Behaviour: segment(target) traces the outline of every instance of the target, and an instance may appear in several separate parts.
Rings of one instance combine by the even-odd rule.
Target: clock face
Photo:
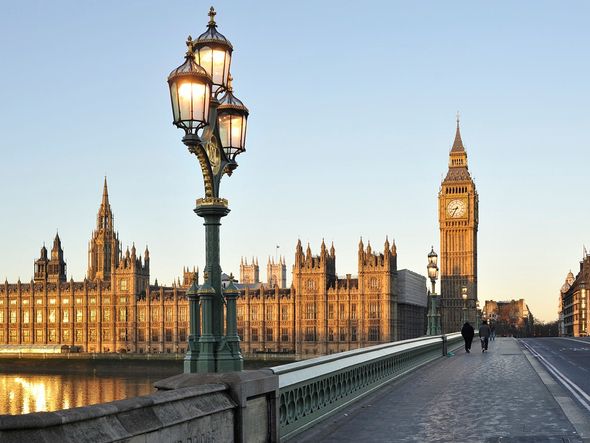
[[[467,205],[465,200],[460,199],[456,199],[449,202],[447,206],[447,214],[452,218],[457,218],[464,217],[467,212]]]
[[[205,145],[205,149],[208,157],[211,164],[213,174],[217,174],[219,171],[221,163],[221,157],[217,143],[216,138],[212,135],[210,141]]]

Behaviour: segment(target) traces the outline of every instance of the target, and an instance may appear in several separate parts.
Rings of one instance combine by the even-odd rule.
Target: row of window
[[[56,329],[47,329],[47,343],[63,343],[71,341],[71,332],[68,328],[61,331],[61,340],[57,340],[58,332]],[[34,331],[35,343],[45,343],[44,329],[37,329]],[[126,341],[130,339],[127,328],[118,329],[117,338],[118,341]],[[84,330],[77,328],[74,332],[75,343],[84,343]],[[97,342],[97,329],[93,328],[88,328],[88,342],[92,343]],[[160,328],[150,330],[149,338],[153,342],[158,342],[160,339]],[[21,339],[21,343],[31,343],[31,331],[27,329],[23,329]],[[169,328],[164,330],[164,341],[173,343],[174,339],[173,330]],[[101,337],[103,342],[112,340],[112,330],[103,328]],[[178,333],[178,342],[186,342],[187,338],[187,332],[186,328],[179,328]],[[18,341],[18,331],[13,329],[9,331],[9,343],[15,343]],[[137,342],[146,342],[146,330],[142,329],[138,329],[137,334]],[[0,330],[0,342],[5,341],[4,330]]]
[[[341,321],[347,319],[354,320],[358,319],[356,302],[350,305],[350,317],[347,317],[345,303],[341,303],[337,305],[333,303],[328,303],[328,319],[332,320],[336,319],[336,306],[338,306],[338,317]],[[304,318],[307,320],[317,320],[317,307],[315,303],[306,303],[305,306]],[[376,319],[381,317],[381,305],[377,302],[368,303],[368,318]],[[269,304],[264,312],[264,321],[275,321],[275,307]],[[250,306],[250,321],[258,321],[263,319],[259,314],[259,306]],[[238,321],[246,321],[247,306],[237,306],[237,315]],[[281,321],[289,321],[289,306],[280,306]],[[145,321],[140,318],[139,321]]]
[[[339,328],[338,332],[336,332],[335,328],[328,328],[328,341],[333,342],[335,341],[348,342],[348,328]],[[314,342],[318,340],[317,328],[313,326],[305,327],[304,336],[304,341],[309,342]],[[379,326],[370,326],[368,329],[368,341],[373,341],[377,342],[381,340]],[[250,343],[259,342],[261,338],[259,328],[251,328],[250,333]],[[291,336],[288,328],[281,328],[280,333],[280,341],[285,342],[290,341]],[[264,338],[266,342],[270,342],[274,341],[274,328],[266,328]],[[358,332],[357,327],[352,327],[350,330],[350,341],[355,343],[358,339]],[[238,328],[238,334],[243,342],[244,340],[244,328]]]
[[[57,304],[57,298],[48,298],[48,304],[52,306]],[[70,298],[61,298],[61,306],[70,304]],[[43,298],[38,297],[34,299],[35,304],[39,305],[43,305]],[[83,299],[79,297],[75,299],[75,305],[83,305]],[[29,305],[31,301],[27,298],[21,300],[23,306]],[[126,304],[128,299],[125,297],[120,297],[119,300],[120,304]],[[96,304],[96,297],[89,297],[89,304]],[[18,300],[12,297],[9,302],[10,305],[16,305]],[[102,298],[102,304],[110,304],[110,298]],[[4,299],[0,299],[0,306],[4,304]]]
[[[256,342],[260,341],[259,328],[250,328],[250,342]],[[290,334],[288,328],[281,328],[280,335],[280,340],[283,342],[290,342]],[[266,328],[265,333],[265,341],[270,342],[274,341],[274,330],[271,328]],[[240,340],[244,341],[244,328],[238,328],[238,333]]]
[[[340,303],[338,306],[338,318],[341,320],[351,319],[349,320],[358,320],[357,308],[357,304],[354,303],[350,304],[350,315],[346,316],[346,304]],[[367,314],[369,319],[377,319],[381,317],[381,305],[377,302],[369,302],[368,305]],[[306,303],[304,315],[304,319],[309,320],[317,320],[317,305],[314,303]],[[328,306],[328,319],[333,321],[336,317],[335,312],[336,309],[335,304],[329,303]]]
[[[264,319],[267,321],[275,321],[275,310],[273,305],[267,305],[266,307]],[[250,308],[250,321],[258,321],[262,319],[259,315],[259,306],[253,305]],[[247,307],[242,305],[237,305],[237,321],[244,321],[246,318]],[[280,313],[280,319],[283,321],[289,321],[289,306],[281,306]]]
[[[84,310],[81,308],[77,308],[71,313],[69,309],[62,309],[60,322],[66,324],[72,321],[81,324],[84,320]],[[33,310],[23,310],[21,322],[28,325],[31,321],[31,315],[34,315],[35,323],[43,323],[44,320],[45,308],[38,308]],[[120,321],[124,322],[128,320],[129,307],[119,307],[117,312],[116,321]],[[49,323],[56,323],[59,314],[58,308],[49,308],[47,311],[47,319]],[[186,306],[178,307],[178,321],[184,322],[188,320],[188,309]],[[172,322],[174,319],[172,306],[164,308],[164,322]],[[92,323],[96,323],[98,316],[98,309],[92,308],[88,310],[88,320]],[[151,321],[157,322],[161,320],[159,307],[152,307],[151,314]],[[9,322],[13,324],[17,323],[18,315],[18,310],[12,308],[9,312]],[[111,321],[111,308],[103,308],[102,313],[102,321],[106,322]],[[138,322],[146,322],[146,308],[138,308]],[[0,309],[0,324],[5,323],[5,310]]]

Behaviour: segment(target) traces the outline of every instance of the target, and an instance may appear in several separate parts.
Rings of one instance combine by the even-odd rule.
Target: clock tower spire
[[[467,310],[467,320],[475,324],[477,293],[477,242],[478,220],[478,196],[474,182],[468,170],[467,154],[461,138],[459,116],[457,116],[457,124],[455,138],[449,154],[448,171],[441,185],[438,197],[439,203],[439,209],[441,280],[441,318],[444,332],[460,331],[463,320],[463,308],[465,303]],[[467,287],[467,300],[462,300],[462,287]]]

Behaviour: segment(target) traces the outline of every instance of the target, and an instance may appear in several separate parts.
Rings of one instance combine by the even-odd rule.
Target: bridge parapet
[[[281,440],[289,439],[351,403],[372,392],[389,382],[419,367],[436,359],[461,346],[462,338],[460,333],[424,337],[373,346],[279,366],[270,369],[279,377],[279,432]]]

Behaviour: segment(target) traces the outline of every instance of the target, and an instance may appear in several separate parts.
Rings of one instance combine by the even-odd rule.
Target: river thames
[[[8,360],[1,359],[0,367],[0,414],[23,414],[35,412],[53,411],[101,403],[154,393],[153,382],[181,373],[183,369],[183,360],[158,361],[98,360]],[[277,362],[246,362],[245,366],[249,369],[277,364]]]

